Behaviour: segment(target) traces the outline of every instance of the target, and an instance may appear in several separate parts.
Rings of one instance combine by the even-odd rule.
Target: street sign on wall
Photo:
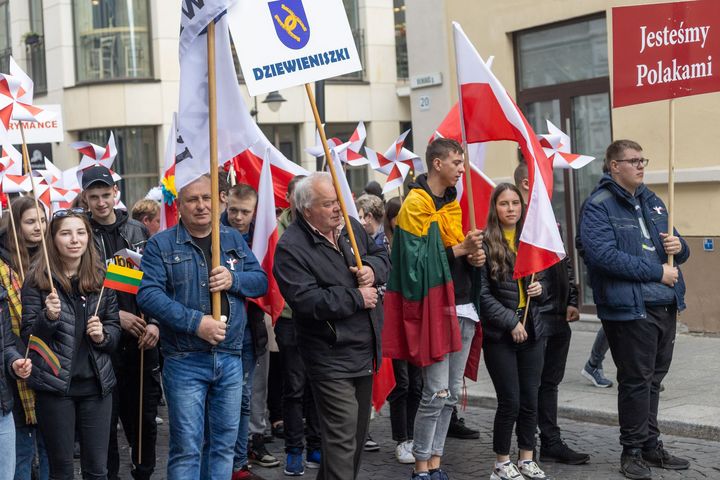
[[[301,0],[255,0],[241,2],[228,12],[230,28],[246,84],[251,96],[359,71],[362,67],[342,0],[305,1]]]
[[[613,107],[619,107],[711,92],[720,91],[720,1],[714,0],[691,1],[612,8],[613,67]]]

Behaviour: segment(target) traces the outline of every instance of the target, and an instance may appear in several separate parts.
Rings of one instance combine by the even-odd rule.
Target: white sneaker
[[[520,473],[517,468],[512,462],[508,462],[500,467],[494,469],[491,475],[490,480],[524,480],[524,477]]]
[[[530,479],[536,479],[543,480],[548,478],[545,474],[539,467],[537,463],[533,461],[528,462],[522,462],[518,464],[520,472],[526,477]]]
[[[395,455],[398,462],[402,464],[411,464],[415,462],[415,458],[412,452],[412,448],[413,444],[412,440],[408,440],[401,443],[396,446]]]

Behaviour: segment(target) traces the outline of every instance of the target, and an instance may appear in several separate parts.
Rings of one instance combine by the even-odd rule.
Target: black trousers
[[[157,416],[159,403],[162,396],[158,348],[145,351],[143,382],[142,445],[141,463],[138,464],[139,393],[140,389],[139,373],[140,363],[140,352],[136,349],[126,348],[114,362],[117,385],[113,392],[112,420],[108,453],[108,477],[112,480],[118,477],[120,467],[117,434],[118,417],[122,423],[126,438],[131,450],[131,460],[133,464],[132,477],[139,480],[149,479],[154,471],[156,462]]]
[[[634,448],[652,449],[656,446],[660,433],[657,421],[660,386],[670,367],[675,342],[677,308],[673,306],[647,306],[647,319],[631,321],[602,321],[614,362],[617,368],[618,392],[618,408],[620,428],[620,442],[625,449]]]
[[[368,429],[371,403],[373,376],[366,376],[342,379],[311,380],[311,384],[318,413],[321,433],[322,451],[322,461],[316,480],[354,480],[358,477],[365,439]]]
[[[483,347],[485,363],[496,392],[498,404],[494,421],[493,436],[493,450],[498,455],[509,455],[511,444],[513,426],[515,426],[518,447],[523,450],[533,450],[536,443],[537,414],[538,394],[543,364],[545,337],[535,340],[529,340],[520,344],[505,342],[485,342]]]
[[[563,380],[572,333],[569,328],[562,332],[546,337],[546,345],[544,355],[544,362],[538,395],[538,425],[540,432],[541,445],[547,447],[561,441],[561,431],[557,422],[558,396],[558,386]]]
[[[276,338],[283,362],[282,369],[283,388],[282,392],[282,418],[284,423],[285,443],[286,452],[293,452],[302,451],[306,439],[308,450],[319,449],[321,445],[317,413],[304,364],[299,352],[297,344],[294,323],[292,319],[280,317],[275,326]],[[303,416],[305,416],[307,429],[307,434],[303,423]],[[304,408],[307,404],[308,408]]]
[[[404,360],[392,360],[396,385],[387,398],[389,404],[392,435],[393,440],[399,443],[413,439],[413,433],[415,418],[422,395],[422,376],[421,369]]]
[[[282,401],[284,384],[282,371],[284,365],[283,352],[272,352],[268,351],[269,357],[269,369],[267,385],[268,392],[267,395],[267,404],[269,420],[271,425],[283,420],[282,409]]]
[[[43,436],[48,456],[51,480],[73,480],[74,476],[73,454],[76,424],[79,434],[82,475],[84,479],[95,480],[107,480],[107,453],[111,419],[112,399],[110,395],[103,397],[98,395],[82,397],[70,397],[39,391],[36,398],[36,410],[40,432]]]

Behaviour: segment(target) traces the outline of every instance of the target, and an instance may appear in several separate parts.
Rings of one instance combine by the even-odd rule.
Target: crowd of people
[[[0,238],[0,368],[0,480],[73,479],[78,445],[83,479],[119,479],[118,421],[129,444],[133,479],[150,479],[155,471],[159,404],[166,403],[169,428],[168,479],[262,480],[262,468],[282,467],[286,476],[300,476],[315,468],[319,480],[358,479],[363,452],[380,449],[369,434],[373,380],[384,357],[391,358],[396,385],[387,398],[397,462],[414,465],[408,476],[416,480],[448,480],[442,464],[446,437],[479,439],[479,431],[466,425],[457,410],[465,376],[476,378],[481,355],[498,398],[491,438],[496,460],[489,473],[491,480],[545,479],[542,462],[585,464],[592,459],[565,443],[557,417],[559,386],[563,379],[571,338],[569,323],[579,319],[578,294],[572,263],[567,259],[529,278],[512,276],[530,194],[527,165],[519,163],[512,183],[501,183],[493,190],[485,229],[464,232],[455,186],[464,172],[463,149],[456,141],[440,138],[426,150],[427,173],[414,178],[405,197],[384,200],[378,184],[370,184],[356,202],[359,218],[344,221],[331,175],[319,172],[293,179],[288,186],[288,208],[278,212],[278,240],[272,273],[286,304],[275,323],[253,300],[266,294],[270,280],[251,250],[258,194],[249,184],[221,185],[220,266],[212,268],[211,178],[203,175],[178,191],[179,224],[160,232],[159,203],[141,199],[129,213],[114,206],[118,187],[106,167],[95,166],[84,173],[77,207],[53,211],[47,219],[31,197],[14,198]],[[663,446],[657,421],[660,386],[672,360],[677,312],[684,308],[684,281],[678,266],[690,256],[687,244],[676,232],[668,232],[666,205],[642,183],[646,160],[638,143],[621,139],[608,147],[599,184],[581,208],[576,244],[588,270],[602,328],[582,374],[597,387],[613,384],[603,376],[602,363],[608,347],[617,368],[621,455],[619,468],[628,479],[650,479],[651,468],[688,469],[690,463],[669,453]],[[106,268],[124,248],[142,254],[143,277],[137,295],[102,287]],[[284,439],[285,459],[270,455],[264,443],[273,436]],[[35,338],[42,340],[57,358],[58,366],[28,344]],[[212,316],[212,297],[220,294],[221,321]],[[517,458],[511,457],[515,430]]]

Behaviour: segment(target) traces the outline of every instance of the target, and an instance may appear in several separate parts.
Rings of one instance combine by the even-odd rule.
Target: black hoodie
[[[446,252],[454,286],[455,296],[455,305],[461,305],[471,303],[471,275],[473,267],[467,262],[466,257],[455,257],[452,247],[447,247]],[[455,187],[447,187],[442,197],[435,196],[431,190],[427,182],[427,174],[422,174],[416,177],[415,182],[409,184],[409,190],[417,188],[422,189],[430,195],[434,202],[436,210],[440,210],[444,206],[457,199],[457,191]]]

